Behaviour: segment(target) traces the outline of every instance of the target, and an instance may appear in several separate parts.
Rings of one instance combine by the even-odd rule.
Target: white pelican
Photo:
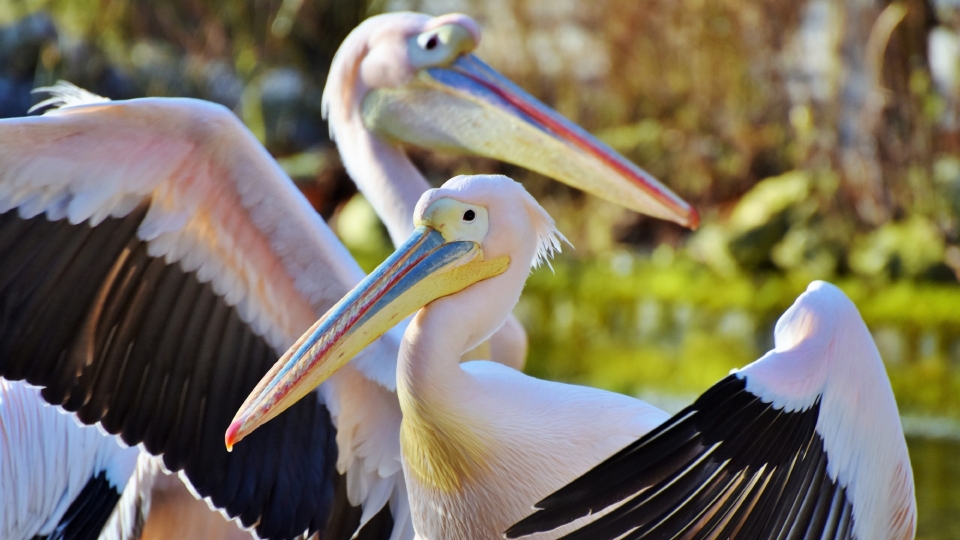
[[[579,483],[546,502],[547,513],[555,502],[560,509],[511,530],[511,535],[553,528],[639,493],[602,523],[577,538],[617,537],[640,526],[655,529],[649,537],[712,537],[709,526],[728,527],[720,537],[773,538],[778,531],[799,527],[840,526],[839,538],[911,538],[916,523],[912,474],[895,401],[879,355],[854,306],[836,287],[815,282],[777,325],[777,348],[759,361],[721,381],[688,410],[673,418],[636,399],[595,389],[539,380],[489,361],[458,363],[461,353],[492,334],[515,305],[531,267],[559,248],[561,238],[551,218],[520,185],[503,176],[457,177],[423,196],[414,215],[417,228],[409,240],[323,317],[289,349],[244,403],[226,434],[226,444],[234,444],[299,399],[402,318],[417,311],[403,338],[397,376],[402,413],[401,448],[416,533],[433,540],[498,537],[512,524],[531,513],[534,504],[653,429],[658,428]],[[537,538],[555,538],[571,528],[567,525]]]
[[[394,389],[399,338],[383,336],[348,368],[232,455],[218,442],[233,413],[280,353],[364,276],[357,265],[268,154],[228,110],[209,103],[185,99],[147,99],[107,103],[67,94],[58,96],[65,106],[40,117],[0,120],[0,376],[41,386],[44,399],[163,459],[164,466],[189,481],[196,493],[264,538],[284,538],[321,530],[325,538],[351,535],[364,522],[363,534],[408,537],[411,532],[400,460],[400,409]],[[338,53],[338,63],[352,79],[351,85],[328,86],[350,94],[350,101],[326,101],[339,142],[366,134],[370,147],[384,148],[382,174],[402,165],[402,153],[386,141],[403,140],[508,159],[578,185],[630,207],[692,225],[697,213],[654,179],[519,90],[469,54],[477,39],[475,23],[460,15],[440,18],[402,14],[375,18],[363,24],[343,47],[361,51],[359,56]],[[357,106],[367,130],[334,118],[342,107]],[[363,182],[354,162],[370,167],[377,153],[347,162],[352,174]],[[374,203],[389,184],[369,191]],[[0,478],[5,494],[10,479]]]

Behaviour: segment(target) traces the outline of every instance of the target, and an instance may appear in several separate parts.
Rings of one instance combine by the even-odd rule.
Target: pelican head
[[[485,340],[502,324],[519,298],[530,268],[559,249],[562,236],[556,231],[553,220],[519,184],[503,176],[460,176],[422,195],[414,215],[416,229],[409,239],[306,332],[281,358],[247,398],[225,434],[228,448],[310,392],[369,344],[406,317],[432,302],[449,311],[459,333],[469,333],[459,345],[466,351]]]
[[[520,89],[472,54],[480,41],[479,25],[466,15],[450,14],[437,17],[411,13],[392,13],[369,18],[349,35],[334,58],[323,96],[323,108],[334,136],[339,139],[344,125],[361,123],[368,131],[391,143],[407,143],[434,149],[485,156],[523,166],[633,210],[696,229],[700,218],[695,210],[656,179],[594,137]]]

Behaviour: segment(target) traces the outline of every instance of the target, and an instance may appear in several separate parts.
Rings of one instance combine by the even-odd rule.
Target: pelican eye
[[[417,226],[424,225],[432,228],[439,232],[447,242],[460,241],[468,241],[480,244],[486,236],[489,229],[488,209],[480,205],[466,203],[446,197],[433,201],[423,212],[422,216],[415,222]]]
[[[418,34],[409,37],[409,57],[412,66],[417,69],[447,66],[463,54],[472,51],[477,45],[475,37],[466,27],[456,23],[449,23],[434,28],[430,28]]]

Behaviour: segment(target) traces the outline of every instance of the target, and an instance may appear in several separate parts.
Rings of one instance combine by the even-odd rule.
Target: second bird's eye
[[[463,220],[466,221],[473,221],[475,218],[475,212],[472,210],[468,210],[464,212],[463,216]]]
[[[431,50],[435,48],[438,44],[438,39],[436,35],[432,35],[426,42],[424,46],[425,50]]]

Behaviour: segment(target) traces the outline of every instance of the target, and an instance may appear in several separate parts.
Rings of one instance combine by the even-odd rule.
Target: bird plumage
[[[642,401],[596,389],[542,380],[480,360],[458,364],[455,358],[491,333],[514,307],[531,268],[560,248],[560,237],[552,219],[520,185],[502,177],[458,177],[423,196],[415,214],[420,217],[438,200],[449,198],[483,206],[490,212],[490,228],[481,245],[486,259],[508,254],[512,263],[504,274],[474,284],[455,294],[432,301],[415,315],[403,339],[398,369],[398,391],[404,416],[401,437],[407,482],[416,531],[426,539],[493,538],[529,511],[530,503],[598,463],[667,418],[666,414]],[[438,439],[444,444],[428,444]]]
[[[96,427],[80,425],[74,418],[45,403],[40,395],[40,390],[24,383],[0,379],[0,500],[4,501],[0,513],[0,537],[11,540],[24,540],[39,536],[69,539],[97,538],[110,519],[116,504],[134,472],[140,453],[137,448],[123,448],[100,433]],[[136,537],[136,516],[117,515],[103,537],[120,539]]]
[[[344,475],[369,475],[371,479],[352,482],[392,493],[401,482],[398,462],[393,476],[379,477],[389,459],[376,454],[396,447],[385,433],[366,431],[366,437],[387,437],[384,443],[353,440],[354,431],[339,433],[340,449],[323,397],[316,394],[300,415],[256,452],[227,456],[218,440],[216,422],[229,422],[229,398],[241,399],[283,346],[364,274],[264,149],[227,109],[195,100],[149,99],[67,107],[41,117],[5,120],[0,131],[0,211],[5,302],[2,375],[44,386],[44,398],[77,413],[86,423],[101,422],[107,430],[164,457],[169,470],[186,469],[196,491],[250,526],[256,524],[266,536],[286,537],[321,528],[334,493],[335,460],[348,465]],[[311,496],[296,506],[269,504],[273,493],[291,496],[306,489]],[[244,465],[255,460],[276,460],[291,472],[277,476],[277,471]],[[349,415],[381,412],[361,408],[339,408],[340,422],[366,424]],[[362,375],[351,382],[364,394],[376,392],[379,384]],[[368,354],[397,354],[388,338]],[[279,434],[297,431],[296,446]],[[235,484],[247,474],[255,483]]]
[[[564,524],[574,519],[624,503],[619,508],[566,538],[640,538],[685,533],[703,539],[710,534],[735,538],[779,537],[789,531],[804,538],[906,539],[915,536],[916,506],[912,473],[896,403],[878,351],[855,306],[836,286],[816,281],[776,323],[774,351],[718,383],[693,404],[662,426],[537,505],[541,510],[508,531],[511,538]],[[671,521],[671,514],[685,519]]]

